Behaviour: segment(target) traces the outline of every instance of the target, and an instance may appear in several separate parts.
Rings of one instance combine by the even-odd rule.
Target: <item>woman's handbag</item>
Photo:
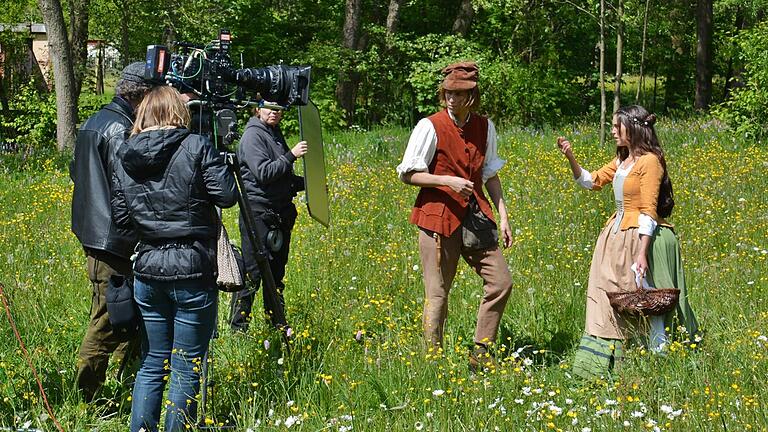
[[[106,306],[109,319],[114,334],[118,335],[124,340],[128,340],[138,332],[139,315],[133,295],[133,278],[116,274],[110,276],[105,294]]]
[[[217,239],[217,261],[218,275],[216,280],[219,290],[226,292],[235,292],[244,288],[244,263],[241,251],[238,247],[230,243],[229,237],[223,223],[220,223],[220,227]]]

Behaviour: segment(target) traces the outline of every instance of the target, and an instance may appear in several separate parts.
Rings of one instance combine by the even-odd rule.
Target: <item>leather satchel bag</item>
[[[462,242],[464,248],[471,251],[479,251],[491,249],[498,246],[499,237],[496,223],[485,215],[480,208],[474,196],[472,196],[469,202],[466,214],[461,224]]]
[[[240,249],[231,243],[224,224],[221,222],[217,239],[217,265],[218,273],[216,282],[219,290],[226,292],[235,292],[244,288],[245,275],[243,258]]]

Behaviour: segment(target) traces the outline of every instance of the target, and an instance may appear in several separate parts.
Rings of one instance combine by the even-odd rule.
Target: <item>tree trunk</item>
[[[341,106],[345,110],[347,123],[351,125],[353,120],[354,113],[357,83],[359,79],[358,74],[354,71],[353,58],[349,62],[345,62],[348,66],[347,71],[342,68],[339,72],[335,94]],[[345,13],[345,21],[342,36],[342,46],[350,53],[356,50],[358,43],[360,22],[361,4],[361,0],[346,0]]]
[[[613,112],[616,112],[621,106],[621,88],[623,71],[622,68],[623,46],[623,0],[618,0],[617,15],[617,34],[616,57],[616,70],[614,95]]]
[[[652,104],[652,108],[651,112],[655,112],[656,110],[657,90],[657,79],[658,77],[657,70],[654,70],[654,78],[653,91]]]
[[[163,32],[163,45],[169,47],[170,47],[175,40],[176,36],[176,32],[173,22],[167,22]]]
[[[9,115],[9,103],[6,90],[6,80],[4,74],[0,73],[0,106],[2,110],[4,116]]]
[[[696,76],[695,109],[700,110],[704,110],[708,108],[710,104],[712,95],[712,45],[713,23],[713,0],[698,0],[697,5],[697,45],[696,68]]]
[[[3,46],[2,41],[0,41],[0,70],[0,93],[0,104],[4,118],[9,114],[9,103],[6,89],[6,85],[8,85],[8,81],[6,77],[9,73],[11,68],[8,61],[8,57]]]
[[[393,36],[397,32],[399,21],[400,13],[400,9],[402,4],[402,0],[390,0],[386,22],[386,32],[389,37]]]
[[[70,0],[70,42],[72,57],[74,75],[76,87],[76,94],[79,95],[82,88],[82,84],[87,74],[87,50],[90,0]]]
[[[71,52],[60,0],[37,0],[40,8],[46,28],[53,62],[57,112],[57,149],[62,150],[73,145],[76,134],[76,126],[78,118],[78,95],[74,76]]]
[[[173,7],[169,7],[164,15],[164,27],[163,31],[162,44],[167,47],[171,47],[172,43],[176,41],[177,30],[176,26],[179,22],[178,17],[180,13],[177,9]]]
[[[462,36],[466,36],[470,28],[472,20],[474,16],[474,11],[471,0],[462,0],[458,13],[452,27],[452,33]]]
[[[648,16],[650,0],[646,0],[645,4],[645,8],[643,24],[642,44],[638,86],[635,99],[635,103],[639,104],[644,92],[644,67],[646,51],[647,41],[647,34]]]
[[[121,18],[120,23],[121,34],[120,41],[120,49],[122,68],[126,67],[129,64],[130,54],[129,21],[130,23],[129,3],[127,0],[121,2],[122,7],[120,9]]]
[[[737,44],[734,37],[733,48],[733,54],[729,57],[727,70],[725,78],[724,99],[729,99],[733,90],[733,89],[745,86],[742,76],[744,70],[742,66],[734,70],[734,64],[737,60]],[[734,26],[738,35],[745,27],[745,14],[742,7],[737,7]]]
[[[99,42],[98,49],[98,56],[96,76],[96,94],[104,94],[104,51],[105,51],[103,42]]]
[[[605,74],[605,0],[600,0],[600,15],[599,19],[600,31],[599,39],[600,61],[599,67],[601,98],[600,121],[600,143],[602,147],[605,143],[605,126],[607,102],[606,101]]]

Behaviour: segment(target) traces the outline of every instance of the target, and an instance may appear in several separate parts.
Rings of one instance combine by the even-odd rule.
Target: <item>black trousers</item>
[[[292,203],[290,206],[278,211],[270,210],[254,210],[254,218],[257,234],[267,253],[269,264],[275,283],[279,300],[284,310],[285,305],[283,295],[285,270],[288,260],[291,234],[297,215],[295,207]],[[256,252],[248,237],[242,215],[239,222],[243,256],[247,274],[246,288],[232,294],[229,318],[231,329],[245,331],[252,318],[252,312],[255,296],[262,284],[261,272],[256,261]],[[279,248],[272,249],[268,237],[275,238],[275,233],[270,235],[270,231],[279,231],[282,236],[282,242]],[[266,294],[262,289],[265,318],[276,306],[270,303]]]

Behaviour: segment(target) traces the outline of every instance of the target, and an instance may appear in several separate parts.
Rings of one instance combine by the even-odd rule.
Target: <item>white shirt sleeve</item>
[[[641,235],[645,235],[652,236],[657,226],[657,222],[650,216],[646,214],[642,213],[638,217],[638,233]]]
[[[590,172],[582,168],[580,176],[574,180],[582,187],[591,190],[594,184],[593,182],[593,178]]]
[[[484,164],[482,170],[482,179],[484,183],[490,178],[496,175],[501,168],[505,165],[506,161],[499,158],[498,153],[497,135],[495,127],[492,121],[488,118],[487,144]]]
[[[401,163],[397,166],[396,170],[401,180],[406,173],[414,171],[421,172],[426,172],[435,154],[437,142],[437,136],[432,122],[428,118],[423,118],[417,124],[411,134]]]

